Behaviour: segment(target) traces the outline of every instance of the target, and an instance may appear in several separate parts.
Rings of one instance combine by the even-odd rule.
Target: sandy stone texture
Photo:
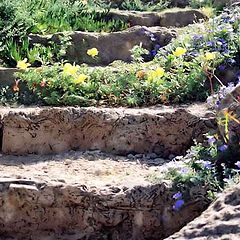
[[[202,140],[203,134],[215,129],[216,125],[214,115],[207,111],[204,104],[195,104],[172,107],[163,106],[159,107],[137,109],[115,108],[74,108],[70,107],[58,108],[44,108],[0,109],[0,114],[2,117],[2,149],[3,153],[16,155],[36,153],[41,154],[57,153],[75,149],[86,150],[100,150],[112,153],[124,155],[132,153],[154,153],[161,157],[167,158],[170,155],[181,155],[192,145],[194,139]]]

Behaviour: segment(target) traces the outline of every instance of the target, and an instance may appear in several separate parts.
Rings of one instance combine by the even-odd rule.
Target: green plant
[[[142,44],[138,45],[137,45],[133,47],[131,51],[132,55],[131,56],[134,61],[138,63],[144,62],[143,61],[143,55],[147,55],[149,52],[149,51],[143,48],[142,45]]]
[[[45,34],[68,31],[103,31],[108,32],[121,30],[127,28],[127,23],[120,20],[112,20],[107,18],[107,15],[110,9],[99,10],[84,4],[80,1],[62,0],[24,0],[20,2],[16,0],[8,0],[0,3],[0,57],[7,66],[15,66],[16,62],[26,57],[30,58],[30,62],[38,61],[45,64],[51,63],[54,60],[59,60],[58,52],[63,56],[62,52],[66,49],[66,45],[62,39],[63,46],[60,50],[60,44],[56,45],[52,43],[47,46],[42,46],[38,45],[32,46],[28,40],[28,36],[30,33],[37,34]]]
[[[189,5],[193,8],[199,8],[208,6],[209,7],[213,7],[214,5],[214,0],[200,0],[202,1],[196,0],[190,0],[189,3]]]
[[[147,2],[142,0],[124,0],[119,7],[119,8],[124,10],[141,11],[159,11],[165,9],[170,5],[170,1],[164,0],[155,1],[151,1]]]

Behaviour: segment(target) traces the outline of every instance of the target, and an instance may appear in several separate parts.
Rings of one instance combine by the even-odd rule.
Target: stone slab
[[[132,153],[155,153],[161,157],[167,157],[170,155],[181,155],[192,145],[194,139],[202,140],[204,134],[216,128],[214,113],[208,112],[204,104],[194,104],[171,107],[163,106],[152,108],[126,109],[128,108],[98,108],[94,107],[82,108],[65,107],[61,108],[24,108],[14,109],[4,108],[0,109],[0,113],[2,120],[2,149],[3,153],[19,155],[24,154],[44,154],[55,153],[78,149],[83,150],[100,150],[117,154],[126,155]]]

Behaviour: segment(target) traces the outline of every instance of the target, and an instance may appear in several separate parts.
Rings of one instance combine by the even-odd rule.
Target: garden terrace
[[[186,205],[181,212],[173,211],[174,200],[172,197],[175,191],[170,182],[164,182],[154,183],[154,179],[160,170],[164,168],[164,159],[155,160],[159,166],[151,166],[150,160],[137,159],[131,159],[103,154],[99,152],[72,152],[64,155],[18,157],[2,156],[0,166],[1,175],[5,176],[0,179],[1,192],[0,197],[1,203],[0,207],[1,239],[49,239],[53,240],[74,239],[103,239],[107,238],[112,239],[163,239],[179,229],[185,224],[200,214],[208,205],[204,191],[197,187],[187,188],[184,193],[186,201]],[[202,192],[202,198],[196,193]]]
[[[0,3],[0,65],[5,67],[0,70],[0,240],[82,240],[91,239],[126,240],[161,240],[169,237],[202,213],[223,189],[228,184],[237,183],[240,170],[240,82],[240,54],[239,50],[240,8],[236,6],[224,10],[204,2],[199,5],[196,1],[173,1],[169,2],[153,0],[144,5],[145,0],[115,0],[116,4],[106,5],[106,1],[38,0],[8,0]],[[231,194],[209,209],[202,217],[209,238],[212,231],[206,225],[206,218],[213,209],[221,211],[226,219],[237,217],[238,213],[230,215],[224,209],[238,204],[239,188],[233,188]],[[171,238],[195,235],[188,227],[203,228],[197,220]],[[218,218],[214,213],[209,219],[211,223]],[[176,9],[171,6],[177,6],[188,6],[188,8]],[[237,235],[236,224],[231,222]],[[230,211],[240,210],[234,207]],[[228,233],[231,226],[227,226]],[[198,236],[204,234],[199,231]]]
[[[144,27],[136,26],[122,32],[107,34],[101,34],[91,33],[87,35],[81,32],[71,34],[74,44],[66,49],[68,60],[74,62],[87,62],[93,64],[108,64],[116,59],[120,59],[133,62],[129,64],[117,61],[106,67],[90,67],[84,63],[80,66],[68,63],[54,63],[36,69],[30,68],[17,74],[18,80],[15,85],[15,93],[4,89],[1,93],[3,101],[11,101],[11,95],[18,104],[36,104],[60,106],[64,105],[79,106],[146,106],[160,104],[183,103],[197,101],[205,101],[208,95],[219,88],[221,84],[235,83],[238,81],[239,59],[238,39],[239,35],[239,8],[235,8],[231,13],[225,12],[221,15],[207,22],[195,24],[178,31],[176,38],[176,32],[171,29],[156,27]],[[60,34],[46,36],[32,35],[30,41],[47,45],[51,42],[59,43]],[[79,42],[84,42],[85,47],[81,48]],[[19,62],[28,67],[30,63]],[[19,87],[22,83],[26,88]],[[144,60],[148,61],[153,60],[144,64]],[[134,46],[140,42],[143,44]],[[212,22],[216,23],[213,28]]]
[[[52,1],[53,6],[44,0],[35,4],[35,0],[30,1],[26,1],[22,4],[13,4],[15,0],[9,0],[9,3],[2,3],[2,8],[0,4],[0,11],[3,11],[2,24],[0,24],[0,35],[2,35],[2,43],[3,47],[0,53],[1,65],[11,67],[15,67],[18,61],[27,57],[32,66],[48,65],[65,59],[71,62],[93,64],[102,64],[106,65],[116,60],[122,60],[128,62],[132,60],[130,51],[134,45],[140,45],[143,41],[143,47],[150,51],[154,49],[155,45],[164,46],[176,35],[171,31],[160,27],[183,27],[208,18],[205,14],[199,10],[187,9],[176,9],[172,11],[167,10],[161,13],[147,12],[108,10],[110,11],[97,10],[78,3],[73,4],[68,1]],[[94,47],[99,48],[102,55],[104,51],[106,56],[100,56],[97,61],[93,61],[87,56],[81,56],[87,49]],[[140,31],[140,27],[127,30],[129,27],[137,25],[151,27],[155,26],[155,28]],[[23,20],[30,11],[32,13],[26,21]],[[6,11],[12,12],[12,16],[4,15]],[[22,32],[21,35],[15,30],[19,28]],[[62,11],[65,13],[63,18],[59,15]],[[29,12],[24,14],[27,8]],[[171,36],[166,39],[167,34]],[[18,16],[22,14],[25,16]]]

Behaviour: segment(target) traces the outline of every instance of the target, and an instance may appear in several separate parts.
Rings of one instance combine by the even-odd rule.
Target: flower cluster
[[[178,192],[174,194],[172,198],[176,201],[175,202],[173,206],[173,210],[179,211],[183,206],[185,202],[184,201],[182,198],[182,193],[180,192]]]

